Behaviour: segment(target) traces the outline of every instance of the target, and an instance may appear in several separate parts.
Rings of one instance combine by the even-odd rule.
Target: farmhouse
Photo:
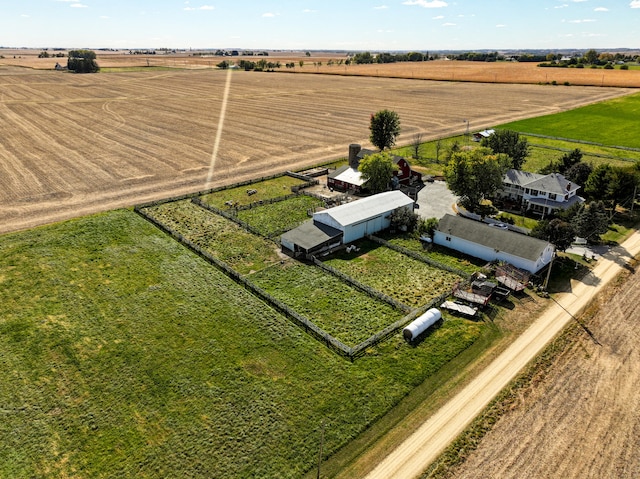
[[[375,150],[362,149],[359,144],[351,144],[349,147],[349,164],[337,169],[328,175],[327,184],[329,188],[341,191],[350,191],[356,193],[361,192],[365,182],[358,168],[360,161],[365,157],[377,153]],[[410,185],[422,181],[422,174],[413,170],[405,158],[398,156],[393,156],[393,160],[398,169],[394,174],[394,178],[393,182],[398,185]]]
[[[580,186],[568,180],[562,175],[558,173],[553,173],[546,175],[531,173],[512,169],[507,171],[503,180],[503,189],[497,193],[499,198],[507,199],[515,202],[526,210],[535,212],[544,216],[559,210],[564,210],[577,203],[583,203],[584,199],[576,194]]]
[[[282,251],[292,256],[296,257],[319,253],[334,247],[352,242],[390,227],[390,214],[397,210],[404,209],[413,211],[413,200],[400,191],[390,191],[371,196],[335,207],[314,213],[313,218],[300,226],[282,235],[281,240]]]
[[[433,243],[488,261],[497,261],[506,262],[516,267],[532,273],[537,273],[551,262],[554,254],[554,246],[548,242],[518,233],[498,228],[493,228],[481,222],[447,214],[440,220],[437,228],[434,232]]]

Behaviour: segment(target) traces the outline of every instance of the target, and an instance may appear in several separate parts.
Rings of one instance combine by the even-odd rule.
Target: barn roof
[[[314,214],[314,219],[316,216],[327,215],[343,227],[349,225],[358,223],[378,216],[393,211],[398,208],[412,205],[414,201],[402,192],[396,190],[377,194],[319,212]]]
[[[362,186],[365,182],[362,177],[361,173],[356,169],[347,165],[337,169],[333,172],[328,175],[328,178],[332,178],[346,183],[358,186]]]
[[[437,230],[443,233],[490,248],[499,250],[514,256],[536,262],[550,244],[549,242],[511,231],[493,227],[481,222],[457,216],[446,214],[439,222]]]

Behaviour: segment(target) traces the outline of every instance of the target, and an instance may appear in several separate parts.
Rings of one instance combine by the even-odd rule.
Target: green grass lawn
[[[485,324],[450,318],[416,346],[408,346],[399,333],[352,363],[334,353],[226,277],[222,273],[131,211],[120,210],[0,237],[0,477],[86,477],[211,478],[264,477],[297,478],[316,464],[321,420],[325,423],[324,451],[327,456],[349,442],[418,385],[486,333]]]
[[[406,313],[382,301],[374,298],[317,267],[293,261],[289,261],[275,265],[249,276],[250,281],[310,320],[325,331],[348,346],[354,347],[366,339],[402,318]]]
[[[350,253],[345,251],[326,261],[328,265],[337,269],[387,295],[403,303],[413,307],[420,307],[442,294],[451,290],[455,282],[462,278],[445,270],[441,270],[373,242],[365,240],[358,243],[359,251]]]
[[[175,202],[170,202],[144,209],[147,214],[169,227],[174,231],[186,237],[205,251],[227,264],[241,274],[249,274],[281,260],[277,253],[278,247],[271,242],[248,232],[232,221],[204,209],[187,200]]]
[[[278,177],[238,187],[220,190],[203,196],[201,198],[203,202],[219,209],[229,209],[225,202],[231,202],[241,206],[247,205],[261,201],[268,200],[292,194],[291,187],[305,184],[302,180],[285,175]],[[247,190],[256,190],[254,194],[249,195]]]
[[[638,118],[640,118],[640,93],[578,108],[561,113],[542,116],[500,125],[499,128],[509,129],[524,133],[533,133],[569,139],[588,141],[610,146],[622,146],[640,148],[640,137],[637,133]]]
[[[310,219],[307,211],[315,211],[315,208],[324,205],[323,201],[314,197],[304,195],[300,195],[295,197],[282,201],[253,208],[239,211],[237,215],[239,219],[252,226],[257,231],[266,236],[271,237],[278,234],[295,228],[304,222]]]

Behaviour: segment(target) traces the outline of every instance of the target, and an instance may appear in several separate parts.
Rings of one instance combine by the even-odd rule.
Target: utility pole
[[[467,144],[469,144],[469,121],[470,120],[466,119],[462,121],[464,122],[462,123],[466,123],[466,130],[465,135],[467,140]]]

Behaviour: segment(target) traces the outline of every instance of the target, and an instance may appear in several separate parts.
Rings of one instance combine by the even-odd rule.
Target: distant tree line
[[[348,64],[352,63],[355,64],[372,64],[376,63],[381,64],[385,63],[406,62],[418,62],[432,60],[439,58],[438,56],[429,56],[429,53],[414,52],[394,54],[386,52],[380,53],[376,55],[371,54],[371,52],[358,52],[345,62]]]

